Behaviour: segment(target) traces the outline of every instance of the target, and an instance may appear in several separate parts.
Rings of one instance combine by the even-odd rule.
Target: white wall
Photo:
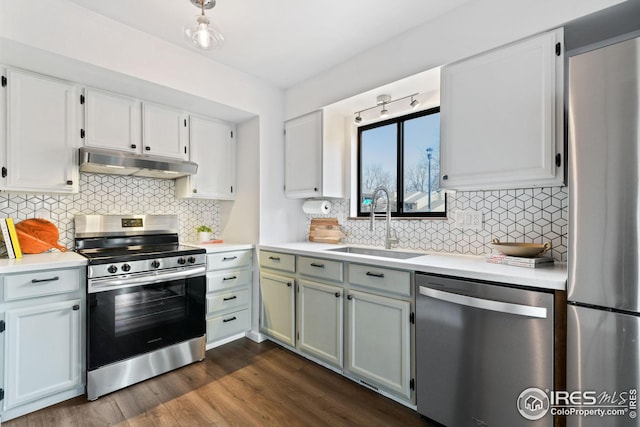
[[[299,234],[286,214],[281,216],[281,211],[291,212],[298,209],[299,202],[285,199],[283,190],[284,178],[282,173],[283,143],[282,125],[283,119],[283,94],[281,90],[265,83],[254,77],[208,59],[189,50],[166,42],[89,11],[67,0],[38,0],[28,1],[0,0],[0,38],[43,51],[40,63],[35,59],[30,62],[41,69],[34,71],[47,72],[47,60],[53,54],[58,58],[69,59],[69,64],[76,62],[92,64],[108,72],[113,72],[150,82],[259,116],[259,143],[254,151],[270,153],[260,160],[260,202],[265,201],[266,206],[253,213],[254,219],[260,216],[260,240],[273,241],[293,241]],[[8,57],[2,59],[10,65],[21,62],[20,56]],[[255,170],[246,171],[240,166],[238,174],[256,174]],[[69,77],[73,75],[72,64],[67,70]],[[270,210],[269,206],[277,206],[278,210]],[[179,28],[183,23],[175,23]]]
[[[292,118],[366,91],[420,72],[476,54],[561,25],[582,16],[622,2],[622,0],[547,0],[528,1],[502,0],[474,0],[402,35],[361,54],[315,77],[288,89],[285,95],[285,118]]]

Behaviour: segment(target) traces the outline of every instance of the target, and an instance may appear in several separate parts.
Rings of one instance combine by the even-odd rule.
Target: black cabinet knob
[[[442,180],[448,180],[448,175],[443,175],[442,178]]]
[[[339,293],[341,292],[335,292],[335,297],[338,298],[339,298],[341,294]]]

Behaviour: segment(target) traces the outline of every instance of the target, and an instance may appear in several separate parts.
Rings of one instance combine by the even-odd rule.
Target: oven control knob
[[[196,258],[192,256],[191,255],[188,259],[188,262],[192,264],[196,262]]]
[[[160,266],[160,262],[157,260],[155,260],[151,262],[151,267],[154,268],[159,268]]]
[[[107,269],[108,272],[114,274],[112,273],[116,273],[118,269],[115,265],[110,265]]]
[[[181,257],[177,259],[177,263],[181,265],[184,265],[186,262],[185,258]]]
[[[130,265],[125,263],[125,264],[122,265],[121,268],[122,271],[127,272],[131,270],[131,266]]]

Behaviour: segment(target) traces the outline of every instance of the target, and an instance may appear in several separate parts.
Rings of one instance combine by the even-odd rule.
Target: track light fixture
[[[420,104],[419,100],[414,98],[420,93],[414,93],[414,94],[399,98],[395,100],[392,100],[390,95],[379,95],[376,100],[376,106],[371,107],[358,111],[354,112],[355,115],[354,122],[357,125],[362,123],[363,119],[361,113],[377,108],[381,107],[379,118],[386,118],[389,116],[389,112],[387,108],[387,105],[406,99],[411,98],[411,102],[409,104],[410,108],[416,109]]]

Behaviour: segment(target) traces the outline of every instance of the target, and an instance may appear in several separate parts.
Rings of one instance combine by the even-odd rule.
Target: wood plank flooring
[[[24,416],[2,423],[3,427],[96,426],[118,426],[127,427],[150,426],[287,426],[433,426],[414,411],[380,395],[270,342],[258,344],[245,338],[208,351],[204,360],[102,397],[92,403],[82,396]]]

